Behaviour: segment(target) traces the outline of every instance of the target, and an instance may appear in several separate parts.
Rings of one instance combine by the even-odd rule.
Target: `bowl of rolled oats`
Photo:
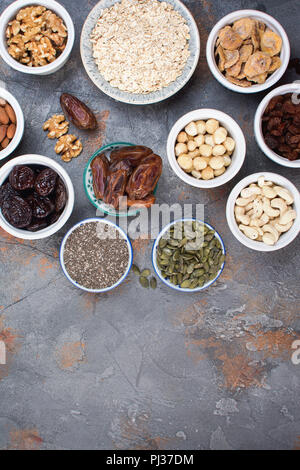
[[[54,0],[42,0],[37,4],[29,0],[18,0],[9,5],[2,13],[0,19],[0,54],[4,61],[15,70],[25,73],[35,75],[48,75],[57,71],[65,64],[69,57],[73,46],[75,37],[74,26],[71,17],[64,7]]]
[[[286,70],[290,57],[290,46],[287,34],[284,29],[276,19],[262,11],[245,9],[232,12],[221,19],[213,28],[208,38],[206,49],[207,62],[214,77],[224,86],[230,90],[246,94],[260,92],[267,89],[277,83]]]
[[[82,30],[81,39],[81,57],[87,73],[96,86],[107,95],[121,102],[141,105],[159,102],[172,96],[184,86],[190,79],[197,65],[200,52],[200,38],[197,26],[193,17],[187,8],[178,0],[161,1],[157,0],[102,0],[92,10],[88,16]]]

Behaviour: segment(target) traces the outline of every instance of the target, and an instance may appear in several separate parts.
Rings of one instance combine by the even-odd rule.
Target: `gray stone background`
[[[169,101],[146,107],[136,107],[115,102],[104,95],[91,83],[82,66],[79,50],[80,33],[84,20],[96,1],[62,0],[74,20],[76,32],[75,46],[68,64],[54,75],[42,78],[27,76],[12,70],[0,59],[0,78],[20,102],[25,115],[26,127],[23,141],[13,156],[29,153],[43,154],[60,161],[54,152],[54,145],[42,130],[42,124],[52,114],[60,111],[59,97],[62,92],[73,93],[90,105],[98,115],[101,129],[93,133],[78,131],[85,149],[79,158],[64,166],[72,178],[76,193],[75,209],[67,225],[56,235],[43,241],[23,242],[0,232],[0,337],[8,347],[8,364],[0,367],[0,449],[287,449],[300,448],[300,367],[291,363],[291,343],[300,337],[299,308],[299,238],[286,248],[270,254],[251,251],[237,242],[230,232],[225,220],[225,203],[231,189],[243,176],[262,170],[277,172],[299,185],[299,171],[282,167],[268,160],[258,148],[253,135],[253,118],[257,106],[264,94],[246,96],[226,90],[212,77],[205,59],[206,39],[211,28],[222,16],[236,9],[255,8],[265,11],[279,20],[290,36],[292,57],[300,57],[299,1],[272,0],[257,2],[234,0],[227,1],[185,0],[196,20],[201,34],[201,57],[196,72],[187,86]],[[120,288],[106,295],[89,295],[77,290],[64,278],[58,262],[58,249],[64,233],[76,222],[96,213],[84,194],[82,182],[83,169],[90,156],[101,144],[123,140],[150,146],[164,159],[164,169],[157,194],[158,203],[205,203],[206,218],[222,235],[228,251],[225,272],[214,286],[200,294],[178,294],[159,282],[157,291],[143,290],[132,273]],[[173,123],[184,113],[200,107],[217,108],[231,115],[243,128],[247,142],[247,155],[243,168],[233,181],[219,189],[207,191],[191,188],[179,180],[169,168],[165,150],[167,135]],[[141,268],[151,266],[151,240],[136,240],[134,244],[135,259]],[[290,69],[279,84],[288,83],[300,78]],[[9,4],[10,0],[1,0],[1,11]]]

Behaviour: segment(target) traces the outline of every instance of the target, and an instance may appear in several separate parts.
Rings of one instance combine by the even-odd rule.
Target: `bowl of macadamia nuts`
[[[243,164],[246,152],[246,145],[243,133],[236,121],[226,114],[218,110],[212,109],[200,109],[188,113],[179,119],[172,128],[169,134],[167,145],[167,152],[169,163],[171,167],[178,177],[188,184],[195,187],[206,189],[217,187],[226,183],[234,177],[238,172]]]
[[[300,194],[296,187],[287,179],[280,175],[273,173],[264,172],[250,175],[240,181],[233,189],[230,194],[227,202],[226,213],[227,221],[230,229],[234,236],[243,244],[249,248],[259,251],[274,251],[283,248],[293,241],[299,233],[300,229]]]
[[[0,88],[0,160],[4,159],[14,151],[22,139],[24,131],[24,118],[22,110],[16,98],[4,88]]]

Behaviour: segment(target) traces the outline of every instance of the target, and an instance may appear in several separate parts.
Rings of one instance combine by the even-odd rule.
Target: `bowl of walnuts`
[[[170,132],[167,143],[167,153],[170,166],[178,177],[188,184],[195,187],[206,189],[217,187],[226,183],[234,177],[239,171],[244,162],[246,151],[246,143],[242,130],[235,120],[225,113],[215,109],[200,109],[188,113],[182,117],[175,123]]]
[[[53,0],[42,0],[35,4],[30,0],[19,0],[10,4],[2,13],[0,19],[0,54],[4,61],[15,70],[25,73],[35,75],[47,75],[55,72],[61,68],[65,64],[69,57],[74,43],[75,35],[73,22],[67,10],[57,2]]]

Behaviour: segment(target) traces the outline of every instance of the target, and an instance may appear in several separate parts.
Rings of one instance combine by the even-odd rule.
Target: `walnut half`
[[[57,138],[59,138],[68,132],[69,127],[69,123],[65,120],[65,116],[63,115],[54,115],[44,123],[43,128],[46,132],[48,129],[48,138],[52,139]]]
[[[67,162],[71,161],[72,158],[76,158],[81,152],[83,147],[81,142],[76,136],[71,134],[67,134],[59,138],[58,142],[56,144],[55,148],[55,152],[62,155],[61,157],[63,161]]]

